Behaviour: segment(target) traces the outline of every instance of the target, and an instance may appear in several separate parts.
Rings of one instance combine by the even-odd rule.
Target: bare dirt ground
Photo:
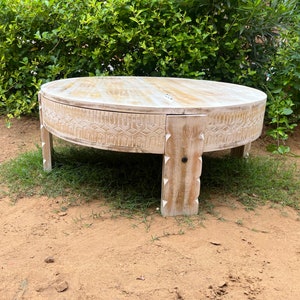
[[[293,300],[300,299],[300,226],[299,215],[293,209],[266,206],[247,212],[234,198],[222,203],[216,201],[215,208],[216,214],[203,214],[203,218],[194,219],[201,223],[196,225],[192,218],[163,218],[157,213],[145,219],[130,219],[123,217],[112,218],[107,207],[97,201],[70,208],[64,213],[58,213],[62,199],[52,199],[33,197],[20,199],[14,205],[9,198],[0,199],[0,300],[39,299],[205,299],[248,299]],[[36,147],[40,142],[38,120],[25,118],[14,121],[12,128],[6,129],[4,119],[0,117],[0,163],[16,156],[20,153]],[[294,153],[300,155],[300,132],[299,128],[289,141]],[[253,144],[253,154],[268,155],[264,150],[265,140],[261,139]],[[291,158],[299,164],[299,158]]]

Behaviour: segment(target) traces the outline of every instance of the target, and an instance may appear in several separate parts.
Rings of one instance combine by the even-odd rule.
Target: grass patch
[[[216,158],[206,157],[204,160],[201,192],[204,198],[204,202],[209,205],[207,201],[213,193],[224,199],[230,195],[236,198],[249,209],[253,209],[258,205],[262,205],[271,202],[285,206],[289,206],[299,210],[300,196],[300,186],[299,171],[296,166],[296,164],[292,164],[284,158],[278,156],[274,157],[251,157],[247,159],[241,159],[229,157]]]
[[[43,195],[50,197],[62,197],[68,199],[69,203],[76,203],[89,201],[97,199],[106,202],[114,208],[129,213],[144,213],[150,209],[154,210],[160,206],[161,172],[162,155],[119,153],[115,152],[98,150],[84,147],[63,147],[57,147],[54,155],[55,165],[52,171],[48,173],[43,171],[41,149],[23,154],[17,158],[0,165],[0,177],[2,184],[6,187],[8,195],[15,200],[24,196]],[[236,198],[250,209],[267,202],[277,203],[284,206],[289,206],[299,210],[300,189],[299,172],[295,166],[277,158],[256,157],[245,159],[237,159],[229,157],[215,158],[205,157],[203,166],[200,201],[202,209],[206,209],[211,206],[211,198],[225,198],[229,195]]]
[[[148,155],[121,153],[106,151],[102,151],[90,148],[82,147],[57,147],[54,156],[55,166],[51,172],[44,172],[42,166],[42,156],[41,149],[23,154],[17,158],[7,162],[0,166],[0,174],[1,180],[9,189],[9,196],[16,201],[19,198],[27,196],[40,195],[45,195],[49,197],[62,197],[68,199],[69,203],[87,202],[92,200],[99,199],[103,200],[111,204],[114,208],[126,211],[140,212],[144,211],[153,206],[159,206],[160,200],[161,158],[154,155]]]

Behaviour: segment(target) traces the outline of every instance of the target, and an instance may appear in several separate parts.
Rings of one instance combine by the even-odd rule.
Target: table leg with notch
[[[168,115],[166,123],[166,133],[165,150],[163,162],[162,183],[161,212],[163,216],[190,215],[198,213],[199,204],[198,199],[200,192],[200,178],[202,167],[202,156],[204,144],[204,135],[206,123],[206,115]]]
[[[42,151],[43,161],[43,167],[44,171],[48,171],[48,172],[52,170],[52,161],[53,143],[52,134],[46,129],[44,124],[43,121],[43,117],[42,104],[40,98],[39,101],[39,108],[41,132]]]

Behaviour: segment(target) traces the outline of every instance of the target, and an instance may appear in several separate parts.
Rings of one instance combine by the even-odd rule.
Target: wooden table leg
[[[251,143],[249,143],[247,144],[242,146],[236,147],[231,149],[231,156],[239,158],[247,157],[249,154],[251,147]]]
[[[42,106],[40,98],[39,97],[39,101],[40,107],[39,105],[40,120],[40,124],[42,148],[43,164],[44,171],[51,171],[52,169],[52,158],[53,144],[52,135],[45,127],[43,123],[43,117]]]
[[[163,216],[188,215],[197,214],[199,205],[198,199],[200,192],[200,178],[202,167],[202,157],[204,142],[204,135],[206,123],[206,117],[203,115],[168,115],[166,123],[166,133],[165,150],[163,163],[162,180],[161,212]]]

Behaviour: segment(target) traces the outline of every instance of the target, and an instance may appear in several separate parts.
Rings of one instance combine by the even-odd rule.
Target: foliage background
[[[41,84],[52,80],[69,77],[108,75],[168,76],[215,80],[243,84],[264,90],[268,95],[267,122],[276,125],[271,133],[275,138],[284,140],[299,118],[300,101],[299,97],[300,83],[300,18],[298,0],[279,0],[275,1],[253,0],[131,0],[2,0],[0,4],[0,113],[12,117],[37,112],[37,93]]]

